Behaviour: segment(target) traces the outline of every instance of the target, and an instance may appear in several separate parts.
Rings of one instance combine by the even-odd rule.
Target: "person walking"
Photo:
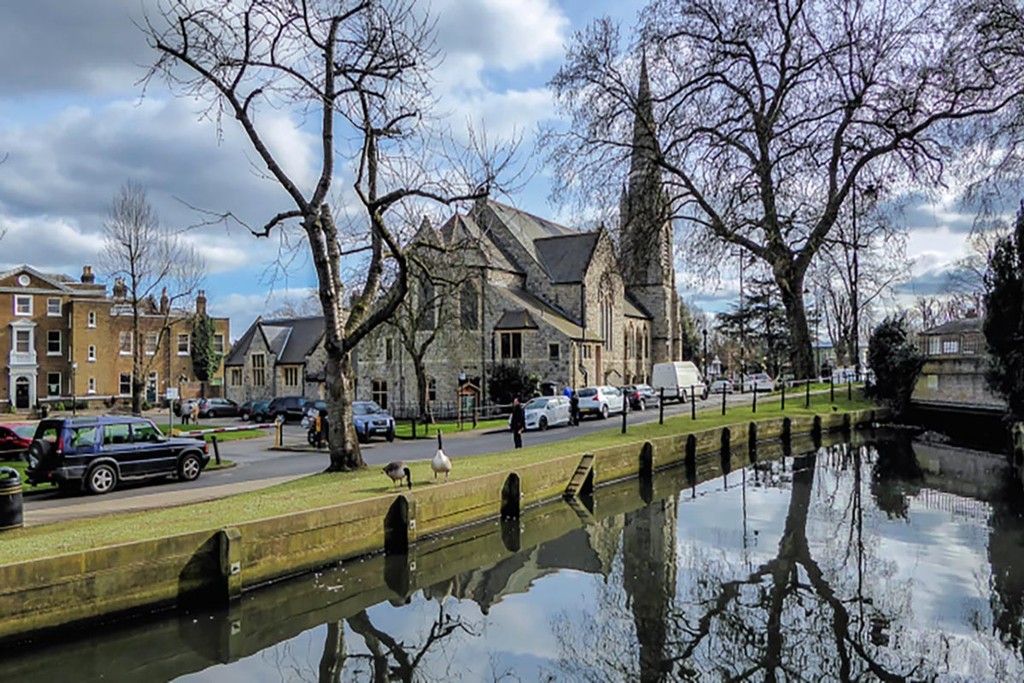
[[[329,442],[329,422],[327,410],[320,410],[318,417],[317,448],[321,448]]]
[[[517,397],[514,400],[510,424],[510,427],[513,434],[514,444],[514,448],[518,449],[522,448],[522,434],[526,426],[524,410]]]
[[[195,425],[199,425],[199,402],[197,401],[192,403],[191,412],[192,423]]]
[[[189,407],[179,400],[178,412],[181,419],[181,424],[186,425],[189,423],[191,411]]]
[[[570,426],[579,426],[579,398],[577,392],[573,390],[570,397]]]

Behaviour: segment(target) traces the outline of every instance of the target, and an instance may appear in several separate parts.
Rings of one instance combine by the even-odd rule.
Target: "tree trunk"
[[[791,365],[795,378],[800,379],[808,378],[815,375],[812,348],[812,344],[803,296],[804,274],[797,271],[790,262],[780,267],[777,262],[773,270],[775,281],[779,288],[783,305],[785,309],[791,340]]]
[[[362,456],[357,434],[355,430],[353,409],[354,391],[353,375],[350,354],[342,354],[335,345],[326,344],[327,360],[325,370],[329,426],[329,440],[330,464],[327,471],[348,471],[364,467],[366,464]]]
[[[429,419],[427,403],[427,379],[423,356],[421,355],[412,355],[417,385],[417,389],[418,411],[420,420],[425,426],[429,423]]]
[[[132,365],[131,388],[131,410],[133,415],[140,415],[142,408],[142,395],[146,380],[142,377],[143,371],[143,360],[142,355],[144,350],[141,343],[141,336],[138,309],[138,302],[133,302],[132,339]]]
[[[344,629],[343,622],[328,622],[327,627],[327,632],[322,655],[319,665],[319,683],[337,683],[341,680],[345,659]]]

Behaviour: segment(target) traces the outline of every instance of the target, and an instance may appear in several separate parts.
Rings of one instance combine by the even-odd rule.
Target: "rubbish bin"
[[[21,481],[17,471],[8,467],[0,467],[0,531],[23,527],[23,498]]]

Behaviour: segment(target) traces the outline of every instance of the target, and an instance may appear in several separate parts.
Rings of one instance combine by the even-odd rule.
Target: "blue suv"
[[[394,418],[385,411],[374,401],[353,401],[354,424],[359,440],[364,443],[368,442],[373,435],[383,435],[389,443],[395,439],[395,425]]]
[[[65,491],[85,489],[94,494],[109,493],[122,480],[176,475],[179,480],[190,481],[197,479],[209,461],[208,445],[204,441],[184,438],[168,438],[149,419],[127,416],[90,416],[42,420],[37,427],[34,438],[28,449],[29,466],[26,471],[27,479],[32,484],[53,483]]]

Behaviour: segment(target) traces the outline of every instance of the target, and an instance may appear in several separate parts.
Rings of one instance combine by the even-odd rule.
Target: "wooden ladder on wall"
[[[563,494],[565,498],[570,499],[578,497],[586,482],[593,468],[594,455],[589,453],[583,455]]]

